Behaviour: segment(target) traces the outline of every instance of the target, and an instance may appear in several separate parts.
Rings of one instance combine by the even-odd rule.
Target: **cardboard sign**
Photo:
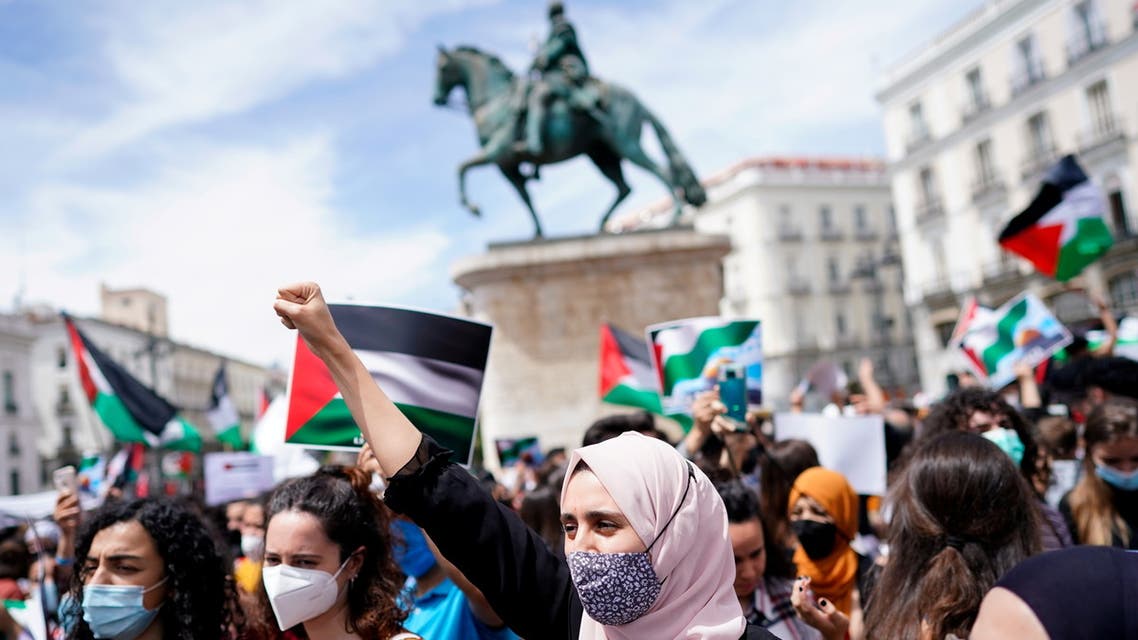
[[[254,498],[274,488],[274,461],[272,457],[245,452],[218,452],[206,454],[204,460],[205,498],[207,505],[214,506],[237,500]]]
[[[808,441],[816,450],[821,466],[842,473],[859,495],[884,495],[886,491],[886,463],[884,422],[880,415],[849,417],[830,417],[819,414],[793,413],[780,413],[775,416],[775,440],[799,439]]]

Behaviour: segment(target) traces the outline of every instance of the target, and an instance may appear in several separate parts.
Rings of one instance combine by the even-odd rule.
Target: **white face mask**
[[[263,554],[263,545],[264,541],[262,537],[257,535],[242,535],[240,544],[243,556],[255,560],[259,560]]]
[[[339,587],[336,579],[347,563],[347,559],[334,574],[319,570],[302,569],[282,564],[271,566],[265,566],[262,570],[263,583],[280,629],[284,631],[324,613],[335,604],[339,591]]]

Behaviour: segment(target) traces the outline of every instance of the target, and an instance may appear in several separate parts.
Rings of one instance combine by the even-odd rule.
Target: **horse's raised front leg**
[[[484,150],[460,164],[458,170],[458,177],[461,205],[476,217],[480,217],[480,209],[469,201],[467,196],[465,179],[467,171],[478,166],[483,166],[492,162],[489,155]]]

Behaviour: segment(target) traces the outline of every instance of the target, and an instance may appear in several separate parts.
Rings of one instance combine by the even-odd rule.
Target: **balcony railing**
[[[972,199],[974,203],[992,198],[1005,196],[1007,192],[1007,188],[1004,180],[991,170],[976,177],[971,186]]]
[[[1020,277],[1019,268],[1015,263],[1009,260],[999,260],[982,265],[983,282],[988,285],[1014,280]]]
[[[910,153],[932,141],[932,137],[930,132],[926,126],[917,126],[910,134],[906,142],[906,150]]]
[[[794,296],[808,295],[811,290],[810,284],[805,278],[791,278],[787,284],[787,294]]]
[[[1043,66],[1041,62],[1037,60],[1031,63],[1022,71],[1013,75],[1011,79],[1011,90],[1013,97],[1018,96],[1046,80],[1047,76]]]
[[[1053,147],[1037,149],[1022,159],[1020,166],[1021,179],[1025,182],[1030,181],[1039,175],[1056,162],[1059,156],[1057,150]]]
[[[867,227],[860,227],[855,229],[855,236],[857,240],[864,241],[872,241],[878,239],[878,232],[875,228]]]
[[[803,236],[801,229],[787,226],[778,228],[778,237],[780,241],[801,241]]]
[[[938,196],[929,196],[924,201],[917,204],[916,209],[916,220],[918,224],[922,224],[942,218],[944,214],[943,200]]]
[[[830,294],[837,295],[843,295],[851,292],[851,287],[849,281],[830,281],[828,284],[828,290]]]
[[[962,109],[962,122],[966,124],[991,108],[992,104],[988,96],[987,92],[983,91],[975,95],[966,103]]]
[[[73,414],[75,410],[73,403],[69,400],[65,401],[61,400],[56,402],[56,416],[68,416]]]
[[[825,227],[820,230],[819,236],[821,240],[828,241],[837,241],[843,239],[843,234],[841,230],[835,227]]]
[[[1109,114],[1105,117],[1097,120],[1090,128],[1080,133],[1078,137],[1078,149],[1083,153],[1111,142],[1125,138],[1125,132],[1119,117],[1113,114]]]
[[[1104,26],[1100,23],[1094,23],[1085,31],[1081,30],[1069,39],[1066,46],[1068,65],[1073,66],[1077,63],[1091,54],[1107,46],[1108,42]]]

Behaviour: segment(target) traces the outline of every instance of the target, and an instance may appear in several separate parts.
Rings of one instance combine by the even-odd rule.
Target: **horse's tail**
[[[645,109],[645,115],[655,132],[668,161],[670,173],[675,185],[682,189],[685,201],[694,206],[699,207],[705,204],[707,200],[706,193],[688,162],[673,140],[665,127],[655,116]]]

